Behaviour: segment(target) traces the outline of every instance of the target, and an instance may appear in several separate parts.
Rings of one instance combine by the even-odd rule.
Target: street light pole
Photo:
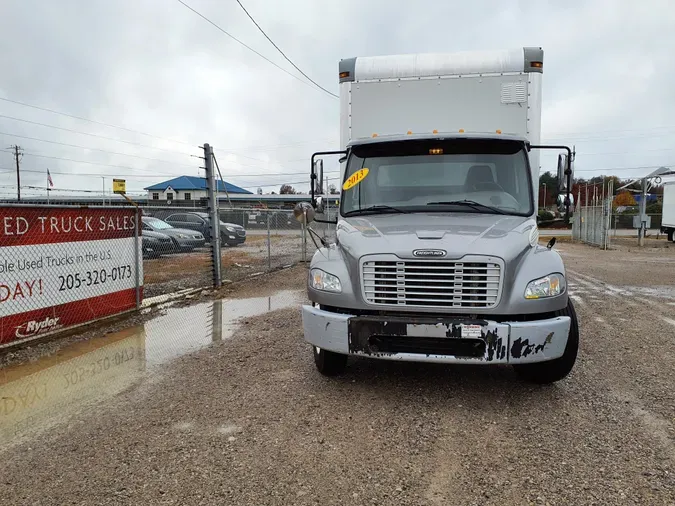
[[[546,210],[546,196],[547,184],[545,183],[543,183],[544,190],[543,197],[543,209]]]

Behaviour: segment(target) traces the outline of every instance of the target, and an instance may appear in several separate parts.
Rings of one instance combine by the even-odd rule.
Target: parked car
[[[151,231],[160,233],[169,237],[173,243],[174,250],[178,252],[185,251],[189,251],[204,246],[206,241],[203,234],[194,230],[183,228],[177,228],[166,222],[154,217],[142,216],[142,227],[144,231]]]
[[[143,228],[141,232],[142,236],[142,254],[143,258],[157,258],[163,254],[172,252],[174,248],[173,242],[171,238],[164,234]]]
[[[203,212],[177,212],[166,217],[164,221],[173,226],[200,232],[208,240],[210,240],[210,218],[208,214]],[[244,243],[246,239],[246,231],[244,227],[234,224],[220,221],[220,225],[221,243],[229,246],[235,246]]]

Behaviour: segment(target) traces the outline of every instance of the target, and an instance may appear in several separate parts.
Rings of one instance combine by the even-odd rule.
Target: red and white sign
[[[143,284],[141,239],[135,239],[135,210],[126,208],[114,209],[92,208],[0,207],[0,344],[35,337],[50,331],[112,315],[136,307],[136,280]]]

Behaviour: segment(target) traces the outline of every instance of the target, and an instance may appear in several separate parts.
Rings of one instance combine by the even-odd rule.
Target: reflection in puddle
[[[91,404],[109,399],[142,379],[145,370],[205,346],[212,342],[230,338],[236,329],[238,319],[296,305],[302,300],[303,292],[283,291],[269,297],[222,300],[198,304],[183,308],[169,308],[165,314],[136,327],[65,347],[53,356],[45,357],[31,363],[0,369],[0,449],[20,441],[22,437],[33,435],[62,421]]]

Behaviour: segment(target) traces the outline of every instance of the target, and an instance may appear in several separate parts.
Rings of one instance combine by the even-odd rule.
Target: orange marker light
[[[459,133],[463,133],[466,131],[463,129],[459,129]]]
[[[407,134],[410,135],[412,134],[412,131],[409,130],[408,132],[407,130]]]
[[[374,138],[378,136],[378,134],[377,133],[373,133],[372,136]]]
[[[502,134],[502,131],[499,129],[497,129],[496,132],[498,134]]]
[[[432,133],[434,134],[438,134],[438,130],[434,129]]]

